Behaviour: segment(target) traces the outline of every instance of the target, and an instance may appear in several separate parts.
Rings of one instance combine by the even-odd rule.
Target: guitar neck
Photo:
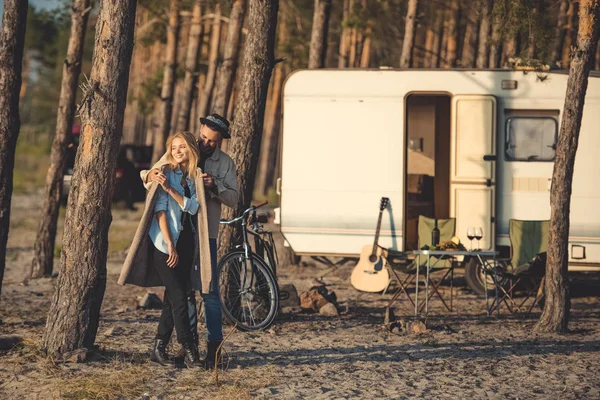
[[[375,237],[373,246],[372,255],[375,255],[377,247],[382,219],[383,210],[380,210],[379,214],[378,221],[376,229]]]

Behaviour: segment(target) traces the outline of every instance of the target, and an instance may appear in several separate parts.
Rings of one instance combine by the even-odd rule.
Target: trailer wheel
[[[491,277],[485,275],[480,263],[478,259],[471,257],[465,264],[464,276],[468,287],[473,290],[474,293],[481,296],[485,296],[485,286],[484,279],[487,279],[488,296],[494,296],[494,285],[493,281]]]

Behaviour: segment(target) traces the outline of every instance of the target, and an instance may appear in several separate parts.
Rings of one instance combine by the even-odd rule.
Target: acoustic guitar
[[[378,242],[382,218],[383,210],[387,207],[389,200],[387,197],[382,197],[380,203],[380,207],[374,242],[372,245],[365,245],[361,251],[360,258],[351,275],[351,284],[358,290],[368,292],[379,292],[384,290],[387,286],[389,282],[389,275],[388,271],[385,267],[385,260],[382,256],[382,248],[378,246]]]

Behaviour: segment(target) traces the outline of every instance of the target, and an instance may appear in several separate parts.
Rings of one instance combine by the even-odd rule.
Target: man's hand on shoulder
[[[155,182],[160,184],[166,180],[166,176],[158,169],[152,169],[148,174],[146,177],[146,183],[151,182]]]

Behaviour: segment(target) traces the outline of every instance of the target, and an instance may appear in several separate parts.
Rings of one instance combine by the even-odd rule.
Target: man
[[[200,153],[199,167],[204,171],[202,177],[206,190],[206,202],[213,282],[209,294],[203,294],[205,309],[205,317],[208,334],[207,347],[207,354],[204,365],[208,369],[213,368],[217,357],[217,351],[222,341],[222,319],[216,271],[217,261],[217,239],[221,214],[221,204],[234,208],[238,200],[238,190],[236,170],[233,160],[219,148],[223,139],[230,138],[229,129],[229,121],[218,114],[214,113],[204,118],[200,118],[201,125],[200,134],[197,142]],[[151,182],[157,182],[163,174],[159,169],[164,163],[162,158],[155,164],[150,172],[142,171],[141,176],[147,189]],[[195,294],[192,288],[188,296],[188,303],[190,318],[190,325],[194,336],[197,342],[197,318]]]

